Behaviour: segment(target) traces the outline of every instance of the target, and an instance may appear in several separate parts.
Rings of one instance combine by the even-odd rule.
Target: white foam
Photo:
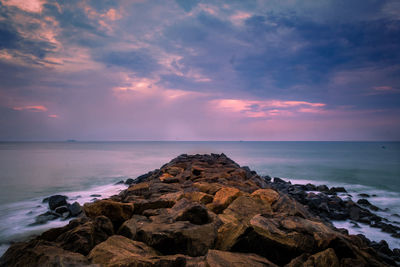
[[[26,240],[30,236],[38,235],[49,229],[66,225],[71,219],[65,220],[58,219],[50,221],[45,224],[30,226],[30,224],[34,223],[36,216],[48,211],[48,203],[42,203],[43,198],[37,198],[26,201],[6,204],[0,206],[0,213],[5,218],[0,221],[0,256],[5,252],[11,242]],[[127,187],[126,185],[122,184],[115,185],[115,184],[94,187],[86,190],[71,192],[56,192],[53,194],[59,194],[68,196],[68,202],[72,203],[75,201],[82,205],[95,199],[92,195],[94,194],[99,195],[98,199],[107,198],[118,193]]]
[[[372,241],[380,242],[381,240],[385,240],[388,244],[391,249],[398,248],[400,248],[400,239],[390,236],[390,234],[383,232],[378,228],[375,228],[371,227],[367,224],[361,223],[356,223],[360,226],[358,227],[354,227],[352,222],[347,220],[345,221],[332,221],[332,222],[336,228],[344,228],[348,230],[350,235],[351,234],[355,235],[360,234],[362,234]]]

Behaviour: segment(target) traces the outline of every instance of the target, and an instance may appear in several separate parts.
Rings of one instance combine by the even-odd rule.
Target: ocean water
[[[371,203],[381,208],[388,208],[388,211],[381,214],[395,223],[400,219],[393,214],[400,214],[400,142],[17,142],[2,142],[0,146],[0,256],[12,241],[21,240],[50,228],[65,225],[67,221],[56,220],[41,226],[28,226],[38,214],[46,212],[47,206],[41,202],[44,197],[55,194],[64,194],[82,204],[93,200],[92,194],[100,194],[102,198],[115,194],[124,189],[125,185],[114,185],[118,181],[136,177],[151,170],[158,168],[180,154],[224,153],[242,166],[248,166],[259,174],[283,178],[298,183],[326,184],[330,186],[345,186],[357,201],[357,194],[361,192],[378,195],[369,199]],[[378,229],[374,229],[361,225],[361,228],[351,229],[349,222],[336,222],[337,227],[347,227],[353,233],[362,233],[372,240],[386,239],[392,248],[400,246],[400,239],[392,238]]]

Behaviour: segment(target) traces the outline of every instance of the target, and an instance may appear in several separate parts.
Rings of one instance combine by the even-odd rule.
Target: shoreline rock
[[[373,242],[361,235],[348,235],[345,230],[337,229],[329,222],[333,219],[351,219],[357,222],[366,222],[396,235],[400,232],[398,228],[371,212],[366,201],[360,205],[350,200],[342,200],[336,193],[347,193],[343,187],[333,187],[309,185],[294,185],[279,178],[261,177],[247,167],[241,167],[223,154],[199,155],[184,155],[179,156],[160,168],[126,182],[130,186],[119,194],[103,200],[85,204],[79,218],[72,220],[64,227],[50,229],[32,240],[13,244],[0,259],[0,266],[42,266],[396,266],[400,260],[400,250],[391,250],[384,241],[379,243]],[[57,195],[57,208],[62,212],[67,208],[71,214],[79,214],[77,205],[66,203]]]

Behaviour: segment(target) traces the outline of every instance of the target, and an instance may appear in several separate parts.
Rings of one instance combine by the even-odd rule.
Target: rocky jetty
[[[271,180],[267,177],[261,177],[246,167],[241,167],[223,154],[205,155],[181,155],[162,167],[139,177],[133,181],[129,181],[130,186],[119,194],[109,198],[85,204],[80,218],[74,219],[66,226],[49,230],[29,241],[13,244],[0,259],[0,266],[355,266],[396,266],[397,254],[382,244],[376,246],[361,235],[349,235],[342,229],[336,229],[329,222],[330,217],[341,218],[352,216],[357,220],[370,220],[370,215],[361,206],[369,203],[344,203],[334,197],[337,192],[344,192],[345,188],[302,188],[278,179]],[[322,197],[307,191],[326,191]],[[327,200],[321,200],[325,195]],[[61,200],[61,206],[66,204]]]

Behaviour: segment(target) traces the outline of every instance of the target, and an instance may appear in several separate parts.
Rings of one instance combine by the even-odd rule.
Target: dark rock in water
[[[69,211],[72,217],[76,217],[77,216],[81,213],[82,213],[82,209],[81,205],[77,202],[74,202],[74,203],[68,206]]]
[[[318,185],[316,188],[317,191],[324,192],[328,192],[329,190],[329,188],[325,185]]]
[[[134,179],[130,178],[128,178],[125,182],[125,184],[130,185],[134,183]]]
[[[344,187],[331,187],[328,191],[329,194],[343,193],[347,193],[347,192]]]
[[[282,179],[278,177],[274,177],[274,178],[273,182],[276,183],[282,183],[284,184],[289,183],[287,182]]]
[[[269,176],[267,174],[266,176],[262,176],[262,177],[265,181],[269,182],[273,179]]]
[[[314,185],[309,183],[305,185],[307,191],[317,191],[317,187]]]
[[[124,182],[125,181],[121,180],[117,182],[116,181],[115,185],[124,184]]]
[[[62,195],[52,195],[54,196],[50,196],[48,200],[50,210],[54,210],[58,207],[60,206],[67,205],[67,201],[65,200],[69,197]]]
[[[92,197],[97,197],[95,198],[100,197],[102,196],[99,194],[93,194],[89,196]]]
[[[358,204],[366,206],[370,206],[372,204],[366,199],[359,199],[357,202]]]
[[[61,215],[66,212],[70,213],[69,212],[69,210],[67,206],[60,206],[56,208],[55,211],[57,213]]]
[[[361,193],[357,195],[364,198],[369,198],[370,196],[370,195],[365,193]]]
[[[60,214],[54,213],[56,212],[49,211],[47,212],[46,212],[37,216],[34,223],[30,224],[31,226],[43,224],[47,223],[49,221],[54,220],[60,217]]]

